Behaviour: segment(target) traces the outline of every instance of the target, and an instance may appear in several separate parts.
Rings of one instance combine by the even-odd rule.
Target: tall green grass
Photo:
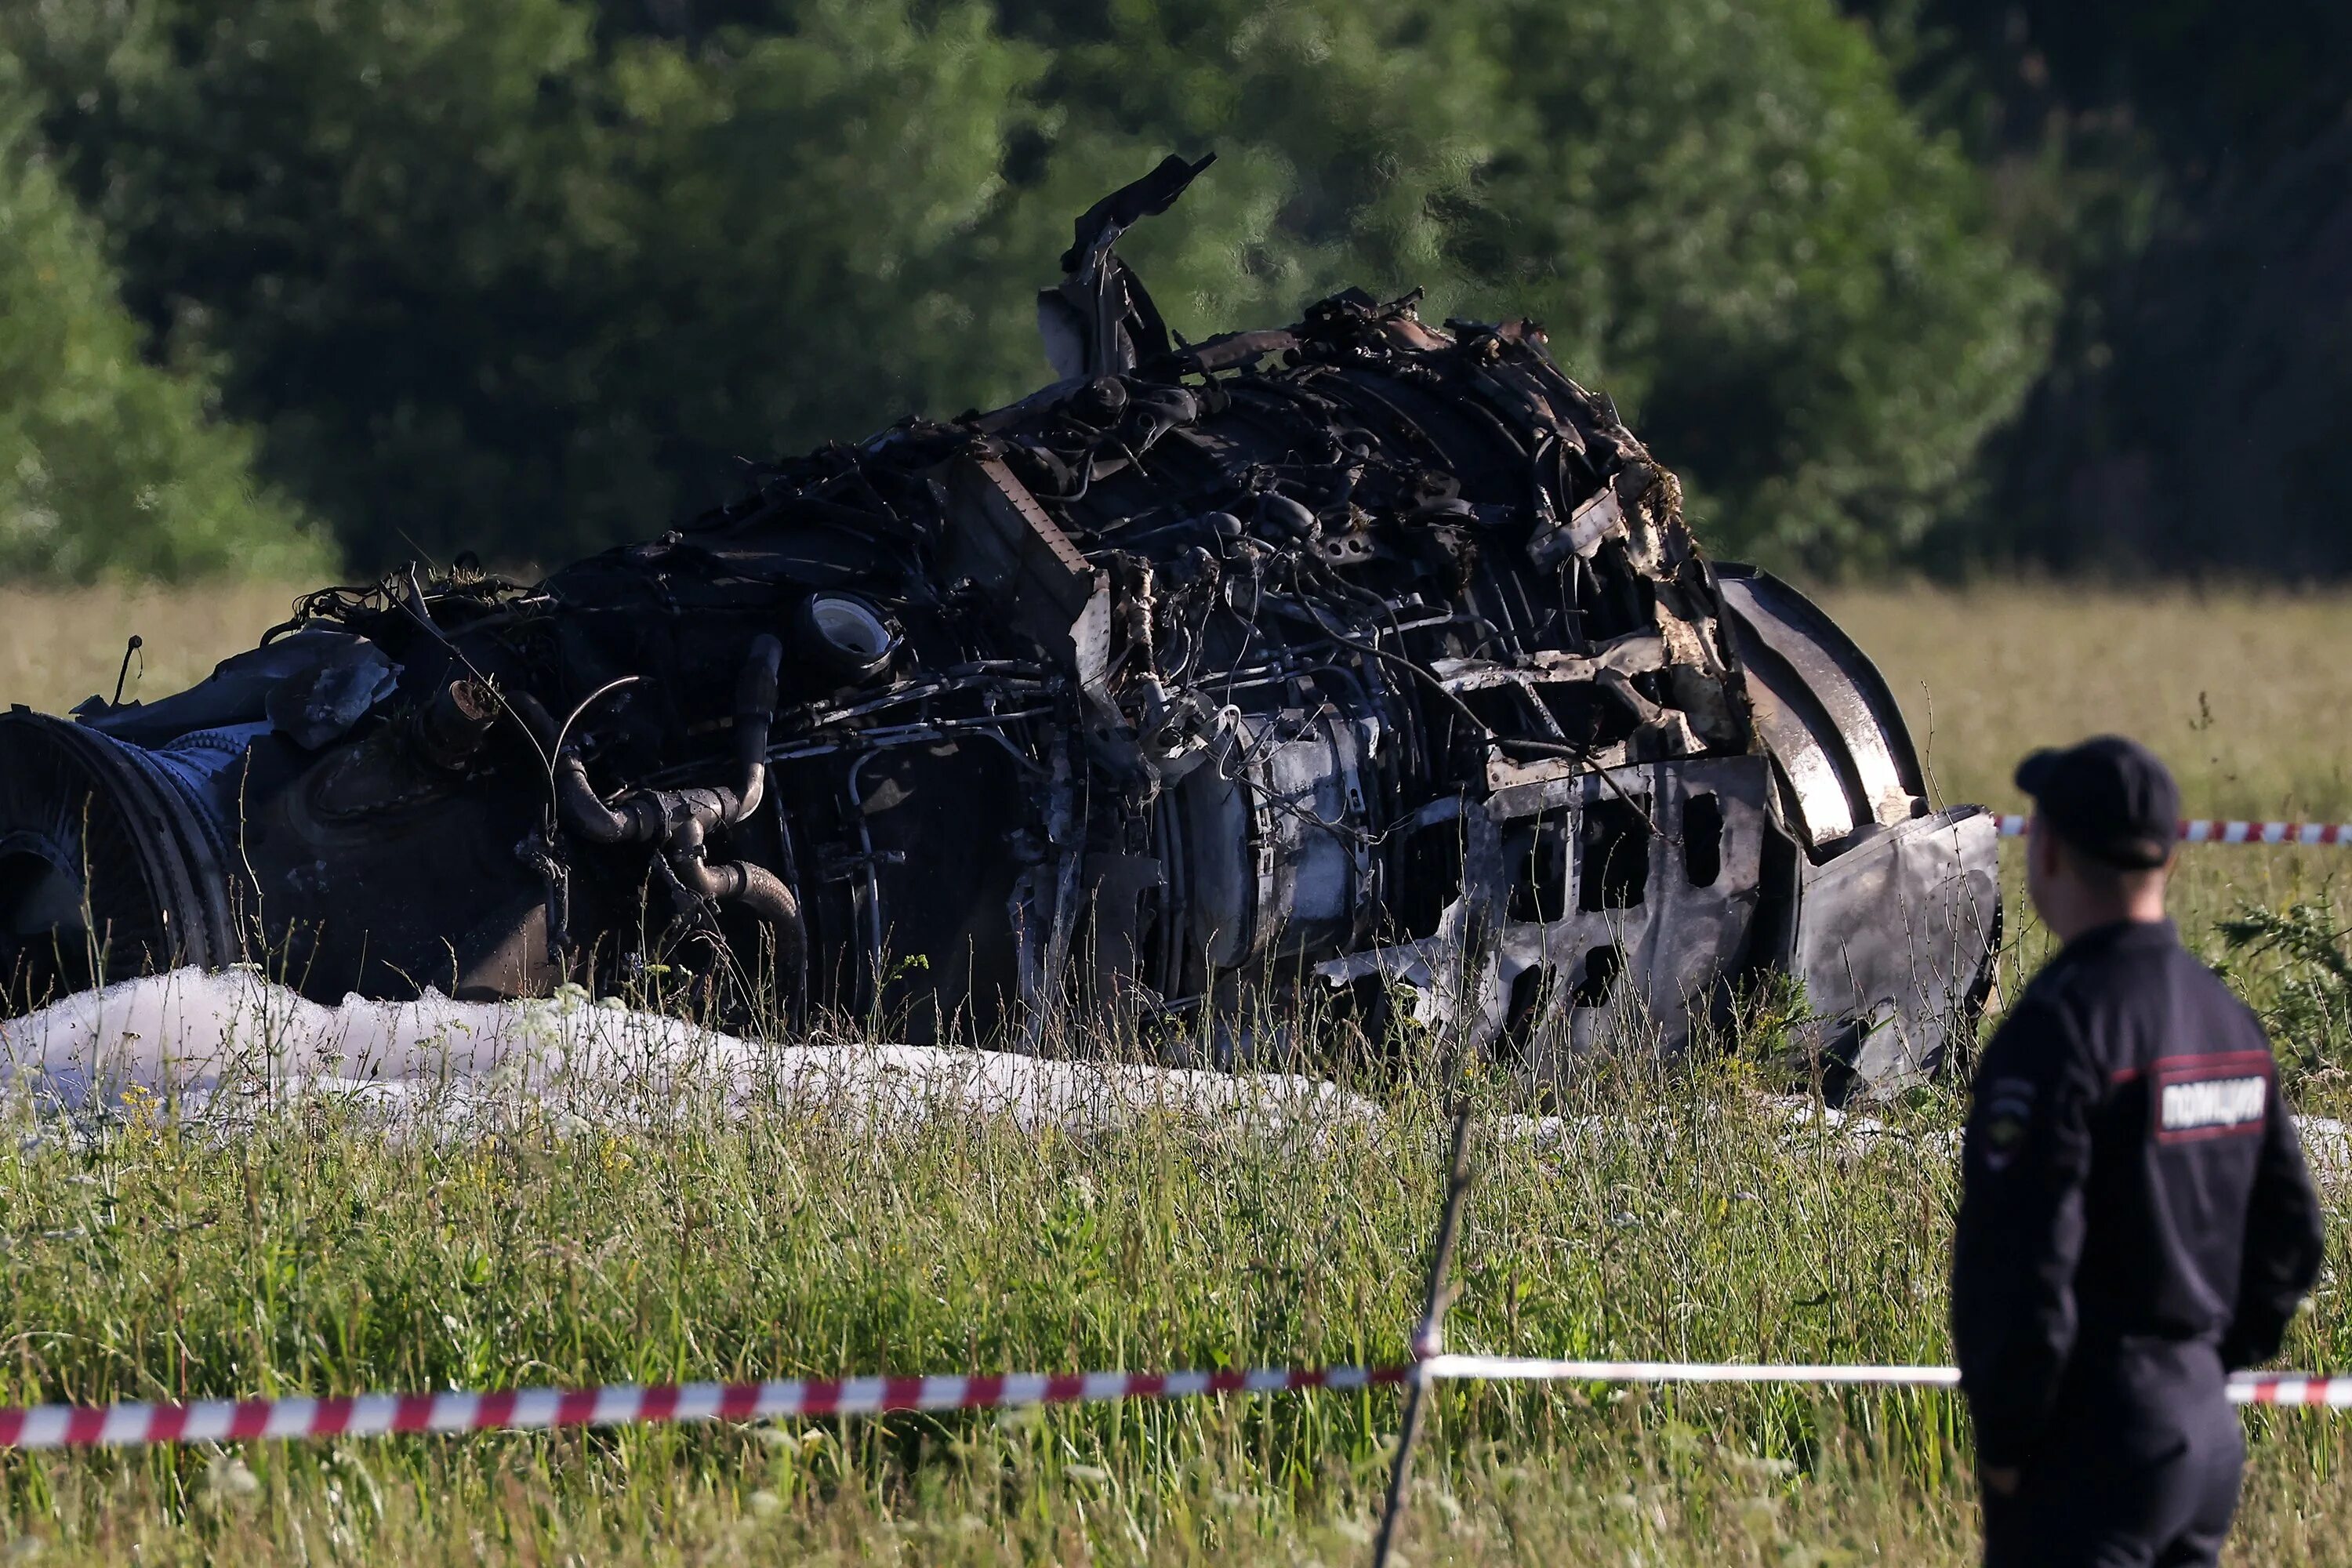
[[[1427,1066],[1351,1079],[1381,1110],[1272,1133],[1175,1114],[1083,1136],[959,1117],[879,1126],[809,1105],[625,1104],[602,1126],[549,1118],[468,1132],[394,1126],[322,1100],[228,1137],[138,1111],[93,1135],[0,1142],[0,1398],[93,1400],[651,1379],[1395,1360],[1403,1353],[1443,1183],[1444,1115]],[[197,1563],[1355,1563],[1365,1558],[1400,1402],[1390,1390],[1051,1412],[0,1458],[0,1561]],[[1672,1069],[1604,1061],[1566,1089],[1547,1132],[1499,1086],[1477,1083],[1480,1166],[1459,1261],[1455,1347],[1546,1354],[1946,1361],[1944,1280],[1959,1090],[1946,1086],[1887,1109],[1885,1135],[1838,1137],[1794,1126],[1758,1042]],[[1948,1394],[1619,1391],[1471,1385],[1441,1390],[1405,1544],[1409,1562],[1959,1565],[1976,1560],[1966,1431]],[[2116,727],[2145,735],[2180,763],[2192,810],[2352,816],[2352,744],[2332,725],[2352,669],[2333,658],[2352,598],[2159,597],[1990,587],[1962,596],[1871,590],[1833,601],[1912,709],[1949,795],[2014,809],[2005,771],[2027,745]],[[2185,931],[2284,1032],[2304,1110],[2352,1110],[2352,1073],[2331,1033],[2345,1004],[2310,933],[2346,928],[2352,863],[2342,851],[2188,850],[2179,893]],[[124,630],[148,633],[151,697],[242,646],[273,616],[195,596],[167,605],[0,594],[15,698],[54,705],[112,686]],[[2343,1417],[2258,1415],[2237,1563],[2352,1562]],[[2352,1321],[2333,1270],[2287,1350],[2293,1363],[2345,1370]],[[2222,922],[2302,905],[2296,942],[2231,951]],[[2049,948],[2020,902],[2011,864],[2010,995]],[[2342,1258],[2347,1209],[2331,1186],[2331,1256]]]
[[[5,1397],[16,1402],[892,1373],[1387,1362],[1402,1357],[1443,1181],[1445,1121],[1432,1081],[1367,1079],[1381,1109],[1253,1130],[1171,1110],[1087,1134],[954,1115],[885,1124],[831,1105],[614,1104],[592,1125],[550,1117],[465,1132],[386,1125],[344,1103],[301,1103],[230,1137],[141,1110],[91,1137],[37,1127],[0,1160],[6,1201]],[[830,1553],[855,1561],[1345,1561],[1360,1554],[1398,1415],[1391,1391],[991,1415],[0,1458],[0,1532],[47,1542],[47,1560],[436,1561],[732,1562]],[[1957,1098],[1937,1090],[1885,1110],[1884,1131],[1864,1136],[1807,1120],[1736,1055],[1676,1068],[1603,1062],[1538,1121],[1496,1084],[1475,1084],[1481,1174],[1467,1210],[1451,1342],[1493,1352],[1719,1359],[1941,1361]],[[1411,1560],[1787,1562],[1820,1547],[1923,1563],[1965,1561],[1969,1473],[1958,1405],[1940,1393],[1655,1392],[1467,1385],[1440,1395]],[[2257,1445],[2262,1475],[2318,1476],[2347,1452],[2325,1417],[2294,1416]],[[2272,1531],[2322,1529],[2352,1544],[2352,1510],[2284,1484]],[[2351,1329],[2329,1296],[2298,1331],[2294,1360],[2337,1366]]]

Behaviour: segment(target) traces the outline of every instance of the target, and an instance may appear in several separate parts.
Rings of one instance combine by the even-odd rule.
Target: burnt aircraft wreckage
[[[1204,167],[1174,159],[1089,210],[1038,313],[1058,381],[1010,406],[942,424],[912,417],[869,439],[759,469],[741,498],[648,542],[614,549],[529,585],[466,567],[308,595],[290,621],[174,697],[0,717],[0,965],[11,1003],[152,967],[258,961],[312,995],[523,995],[656,962],[798,1008],[880,1015],[910,1035],[1018,1041],[1056,1005],[1214,1020],[1311,992],[1350,1006],[1402,1008],[1538,1076],[1631,1019],[1675,1049],[1759,978],[1793,974],[1843,1081],[1885,1086],[1932,1070],[1983,996],[1998,932],[1994,821],[1973,806],[1932,812],[1915,751],[1885,683],[1832,621],[1781,581],[1703,556],[1680,515],[1680,487],[1598,396],[1562,374],[1528,322],[1423,324],[1412,302],[1339,293],[1286,329],[1179,340],[1111,245]]]

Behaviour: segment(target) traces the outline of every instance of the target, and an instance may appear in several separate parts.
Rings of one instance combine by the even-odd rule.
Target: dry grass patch
[[[89,695],[111,696],[129,637],[141,635],[145,645],[133,659],[123,696],[152,700],[202,679],[222,658],[252,647],[263,631],[287,618],[296,594],[316,584],[227,583],[175,590],[143,584],[109,584],[57,591],[0,585],[0,703],[22,703],[45,711],[62,712]]]
[[[1923,587],[1844,590],[1825,595],[1826,606],[1880,666],[1903,705],[1944,797],[2022,810],[2010,771],[2025,750],[2105,731],[2128,732],[2153,747],[2174,767],[2190,816],[2352,819],[2352,594],[2238,590],[2198,595],[2177,589],[2129,592],[2037,584],[1989,585],[1958,594]]]

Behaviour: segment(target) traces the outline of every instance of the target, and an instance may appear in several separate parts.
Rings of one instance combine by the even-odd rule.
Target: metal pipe
[[[584,763],[576,752],[567,751],[555,760],[554,773],[558,804],[564,827],[591,842],[603,845],[653,841],[662,834],[665,819],[657,792],[634,791],[612,806],[605,806],[589,780]]]
[[[698,819],[689,818],[674,834],[667,858],[671,870],[688,891],[713,903],[740,902],[765,924],[777,939],[777,973],[797,973],[805,950],[805,929],[797,898],[782,880],[765,867],[752,861],[712,862],[708,858],[705,826]]]
[[[757,809],[764,792],[766,756],[782,656],[781,643],[771,635],[756,638],[737,685],[735,721],[736,778],[733,786],[679,790],[637,789],[608,806],[597,795],[577,752],[567,748],[553,763],[557,799],[565,826],[592,842],[606,845],[672,839],[690,822],[708,827],[737,825]]]
[[[749,658],[738,679],[735,709],[738,784],[732,803],[723,811],[722,819],[729,826],[740,823],[756,810],[763,794],[769,734],[777,697],[782,646],[775,637],[763,634],[753,641]]]

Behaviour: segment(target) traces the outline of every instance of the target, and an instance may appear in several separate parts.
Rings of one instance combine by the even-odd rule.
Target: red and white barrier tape
[[[1958,1387],[1960,1376],[1958,1367],[1917,1365],[1700,1363],[1553,1360],[1440,1353],[1421,1363],[1426,1376],[1497,1381],[1575,1381],[1642,1384],[1708,1384]],[[2352,1377],[2318,1377],[2306,1374],[2239,1373],[2231,1376],[2226,1388],[2231,1404],[2352,1408]]]
[[[2352,824],[2330,824],[2269,821],[2229,821],[2215,819],[2189,819],[2179,823],[2179,840],[2190,844],[2210,843],[2352,847]],[[2006,837],[2022,837],[2028,833],[2029,816],[2004,814],[1998,818],[2000,836]]]
[[[1714,1363],[1556,1360],[1440,1353],[1412,1365],[1206,1372],[875,1377],[750,1384],[704,1384],[394,1395],[0,1409],[0,1448],[39,1449],[474,1431],[986,1408],[1323,1389],[1339,1391],[1409,1382],[1412,1378],[1645,1384],[1957,1386],[1958,1369],[1948,1366]],[[2232,1404],[2352,1409],[2352,1377],[2239,1373],[2228,1384]]]
[[[0,1448],[47,1448],[154,1445],[256,1438],[297,1438],[474,1431],[986,1408],[1319,1389],[1344,1390],[1407,1381],[1411,1369],[1399,1366],[1129,1373],[949,1375],[665,1385],[616,1385],[578,1390],[539,1388],[502,1392],[153,1404],[0,1408]]]
[[[1445,1353],[1430,1357],[1421,1364],[1426,1375],[1436,1378],[1499,1381],[1559,1381],[1644,1384],[1780,1384],[1822,1385],[1875,1384],[1884,1385],[1957,1386],[1960,1375],[1957,1367],[1830,1364],[1701,1363],[1561,1360]]]
[[[2255,1374],[2242,1373],[2231,1377],[2228,1389],[2232,1404],[2335,1408],[2352,1408],[2352,1376],[2317,1377],[2296,1373]]]

